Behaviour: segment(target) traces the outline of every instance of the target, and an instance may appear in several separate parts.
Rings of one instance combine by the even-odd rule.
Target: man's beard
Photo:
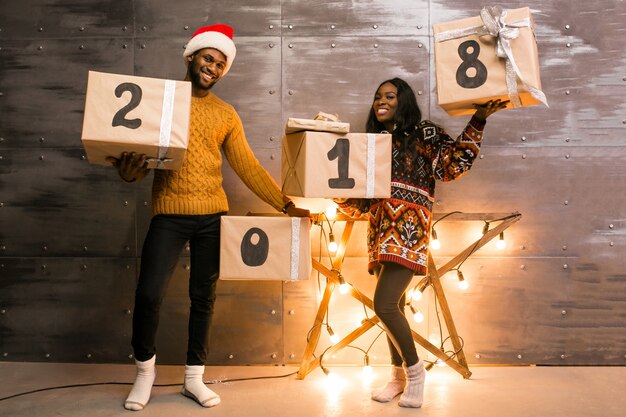
[[[191,67],[191,63],[188,68],[188,73],[192,82],[192,83],[196,88],[201,89],[206,91],[210,90],[214,86],[217,81],[217,80],[214,81],[206,87],[202,85],[201,80],[201,76],[199,72],[192,71]]]

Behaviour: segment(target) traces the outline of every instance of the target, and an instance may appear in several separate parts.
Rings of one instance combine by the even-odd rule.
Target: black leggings
[[[385,328],[393,366],[402,366],[403,362],[408,366],[416,364],[419,360],[408,322],[404,314],[404,309],[406,300],[405,293],[413,278],[413,271],[395,263],[383,263],[382,267],[376,273],[378,279],[373,300],[375,312],[383,324]]]

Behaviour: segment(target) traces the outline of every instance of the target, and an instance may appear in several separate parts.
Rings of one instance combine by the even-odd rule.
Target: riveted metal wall
[[[197,27],[207,22],[223,22],[235,26],[238,57],[231,71],[214,90],[238,109],[254,153],[278,182],[280,178],[280,141],[286,117],[310,117],[321,111],[337,114],[361,132],[375,88],[385,79],[400,75],[415,88],[423,114],[456,136],[468,119],[448,117],[436,104],[431,24],[476,15],[484,1],[384,0],[323,1],[271,0],[242,1],[90,0],[78,3],[60,0],[11,0],[0,3],[0,358],[14,361],[121,362],[129,361],[130,313],[141,245],[150,219],[150,178],[137,185],[122,184],[111,169],[87,164],[80,141],[87,70],[181,79],[185,70],[181,56],[185,42]],[[456,182],[438,185],[436,212],[521,212],[524,218],[505,232],[508,246],[503,252],[488,244],[462,266],[471,287],[458,291],[451,273],[443,282],[468,360],[475,363],[626,364],[626,277],[624,267],[626,200],[623,193],[626,121],[626,6],[622,0],[598,0],[581,3],[564,0],[507,1],[504,8],[531,7],[535,21],[543,86],[551,108],[533,107],[498,113],[489,120],[481,157],[470,174]],[[309,282],[220,282],[209,362],[224,364],[299,362],[319,299],[319,279],[315,274]],[[183,254],[168,293],[159,332],[159,354],[164,363],[180,363],[184,359],[188,307],[186,285],[188,257]],[[450,220],[438,224],[438,233],[445,246],[434,257],[441,264],[468,245],[483,224]],[[370,296],[374,283],[365,271],[365,224],[357,223],[342,274]],[[271,211],[225,166],[225,182],[232,214]],[[332,298],[329,320],[338,333],[350,331],[365,313],[357,302],[337,295]],[[439,337],[432,295],[415,304],[428,318],[414,329],[430,337]],[[369,357],[380,363],[388,362],[385,342],[373,331],[358,340],[364,349],[373,343]],[[362,363],[362,351],[347,348],[328,362]],[[319,246],[319,226],[313,226],[313,248]],[[330,343],[323,333],[320,352]]]

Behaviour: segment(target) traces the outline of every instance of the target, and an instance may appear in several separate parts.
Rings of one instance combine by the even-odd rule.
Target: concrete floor
[[[397,400],[383,405],[369,399],[370,387],[382,384],[389,373],[389,367],[374,367],[370,379],[364,378],[361,367],[330,367],[335,377],[328,377],[317,368],[303,380],[297,380],[294,375],[281,378],[223,382],[210,386],[222,396],[222,403],[215,408],[205,409],[179,394],[180,386],[154,387],[149,405],[138,414],[123,409],[122,403],[131,385],[101,385],[48,390],[3,400],[7,397],[27,391],[56,386],[105,382],[133,382],[135,367],[127,365],[98,365],[2,362],[0,366],[0,417],[72,416],[81,417],[116,416],[167,417],[197,416],[260,417],[268,416],[329,417],[381,417],[418,415],[426,417],[560,417],[609,417],[626,416],[626,367],[470,367],[474,375],[467,381],[448,367],[436,367],[427,374],[424,406],[420,409],[405,409],[397,406]],[[207,367],[204,380],[220,380],[284,375],[296,372],[297,367],[242,366],[238,367]],[[183,368],[176,366],[157,366],[157,384],[179,384],[182,380]]]

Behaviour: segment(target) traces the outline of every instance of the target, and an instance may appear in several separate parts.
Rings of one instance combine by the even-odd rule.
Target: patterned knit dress
[[[456,179],[468,172],[479,153],[485,121],[472,117],[460,136],[455,141],[442,128],[429,121],[421,121],[413,131],[393,134],[392,155],[391,198],[382,199],[351,199],[339,204],[340,211],[349,216],[356,218],[366,215],[369,219],[368,236],[368,269],[371,273],[382,262],[392,262],[400,264],[412,270],[418,275],[426,275],[428,249],[436,180],[449,181]]]

